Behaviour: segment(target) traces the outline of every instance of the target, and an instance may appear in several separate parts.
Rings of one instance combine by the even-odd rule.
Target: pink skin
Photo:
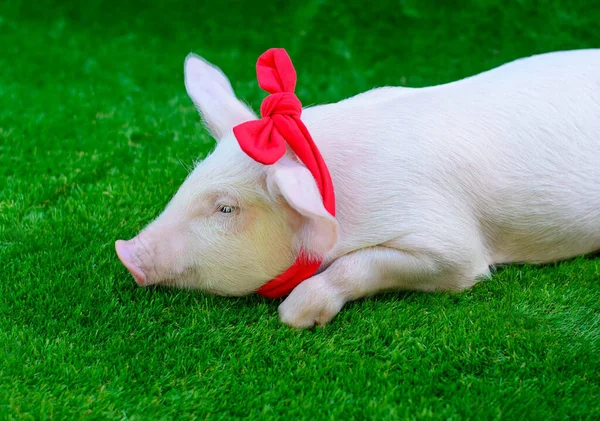
[[[328,164],[336,190],[336,219],[326,216],[315,181],[302,165],[282,161],[267,168],[251,160],[239,147],[232,131],[236,125],[257,118],[254,113],[236,97],[228,80],[218,68],[196,56],[189,55],[185,64],[185,88],[217,142],[217,148],[191,173],[160,217],[134,239],[115,243],[119,257],[139,285],[159,284],[201,289],[223,295],[247,295],[289,267],[299,248],[326,259],[321,272],[301,283],[278,307],[282,322],[300,329],[329,322],[347,301],[392,289],[425,290],[462,290],[489,276],[489,265],[514,262],[537,263],[555,261],[600,249],[600,192],[598,135],[600,49],[558,52],[530,57],[456,82],[425,88],[382,87],[338,103],[303,109],[302,118]],[[220,213],[218,205],[240,205],[241,212]]]
[[[126,241],[122,240],[117,240],[115,243],[115,247],[118,257],[125,267],[129,270],[133,277],[136,283],[140,286],[146,286],[146,276],[144,273],[134,261],[133,255],[134,249],[133,240]]]

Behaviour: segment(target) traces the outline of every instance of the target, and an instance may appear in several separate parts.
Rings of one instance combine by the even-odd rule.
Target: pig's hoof
[[[280,320],[285,324],[295,328],[310,328],[316,324],[321,326],[330,322],[341,309],[344,303],[335,293],[322,285],[318,285],[313,279],[309,279],[298,286],[278,308]]]

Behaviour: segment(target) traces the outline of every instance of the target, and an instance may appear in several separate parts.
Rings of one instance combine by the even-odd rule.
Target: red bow
[[[328,169],[318,149],[301,119],[302,105],[295,93],[296,73],[290,58],[285,49],[268,49],[259,58],[257,64],[257,75],[259,86],[270,94],[261,103],[261,119],[246,122],[236,126],[233,130],[242,150],[253,159],[266,165],[274,164],[286,154],[287,144],[312,174],[320,191],[325,208],[335,216],[335,201],[333,185]],[[301,252],[296,261],[286,272],[262,286],[257,293],[270,298],[277,298],[287,295],[301,282],[314,274],[323,261],[308,261]]]

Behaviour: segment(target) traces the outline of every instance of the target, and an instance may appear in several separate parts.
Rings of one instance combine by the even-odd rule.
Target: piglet
[[[251,294],[287,270],[302,252],[321,263],[314,275],[298,284],[278,308],[282,322],[301,329],[330,322],[346,302],[387,290],[461,291],[490,276],[490,265],[514,262],[544,263],[600,250],[600,48],[549,53],[517,60],[489,71],[451,83],[423,88],[386,87],[375,89],[337,103],[305,108],[301,116],[329,169],[335,190],[336,216],[326,210],[314,177],[289,149],[279,161],[267,166],[248,157],[233,134],[233,128],[258,116],[236,97],[227,78],[219,69],[196,55],[188,55],[184,67],[186,89],[217,145],[212,153],[192,171],[161,215],[130,241],[116,241],[116,253],[139,285],[166,285],[232,296]]]

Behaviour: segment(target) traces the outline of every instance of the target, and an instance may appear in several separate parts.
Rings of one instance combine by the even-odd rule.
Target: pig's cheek
[[[230,215],[221,215],[218,219],[219,228],[222,233],[228,235],[235,235],[240,234],[251,229],[257,218],[256,211],[253,209],[245,209],[236,214]]]
[[[235,229],[238,233],[250,230],[256,222],[258,218],[258,211],[253,208],[249,208],[241,211],[237,217],[235,221]]]

